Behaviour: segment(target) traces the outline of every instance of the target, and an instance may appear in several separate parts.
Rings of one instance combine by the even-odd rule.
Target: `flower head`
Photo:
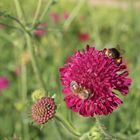
[[[9,86],[9,82],[7,78],[2,76],[0,78],[0,90],[4,90],[5,89]]]
[[[118,107],[118,105],[122,103],[122,100],[115,94],[114,89],[120,91],[122,95],[126,95],[128,93],[128,89],[131,83],[131,79],[127,78],[128,74],[125,63],[123,62],[119,65],[116,64],[113,59],[109,58],[104,52],[105,51],[99,51],[92,47],[87,46],[87,49],[82,51],[83,52],[78,51],[66,61],[66,63],[63,68],[60,69],[60,73],[61,81],[63,85],[63,92],[65,95],[64,100],[69,108],[83,116],[106,115],[112,113],[112,111]]]
[[[36,30],[34,31],[34,35],[38,37],[43,37],[46,33],[47,32],[46,29],[48,27],[47,23],[43,23],[38,25]]]
[[[90,38],[89,34],[88,34],[84,32],[80,32],[79,35],[79,37],[80,41],[84,42],[89,40]]]
[[[60,15],[56,12],[52,12],[50,15],[54,23],[57,23],[55,24],[59,23],[60,19]]]
[[[48,122],[49,119],[53,118],[55,113],[56,107],[55,102],[54,104],[54,99],[50,97],[44,96],[46,97],[43,97],[33,104],[32,109],[32,118],[35,122],[39,124],[43,124],[47,122]]]
[[[65,12],[64,11],[63,16],[64,20],[67,20],[69,17],[70,16],[69,13]]]

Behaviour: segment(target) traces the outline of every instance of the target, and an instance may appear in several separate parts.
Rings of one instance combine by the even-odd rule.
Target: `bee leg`
[[[115,63],[118,65],[120,65],[122,62],[122,57],[118,57],[120,58],[115,59]]]

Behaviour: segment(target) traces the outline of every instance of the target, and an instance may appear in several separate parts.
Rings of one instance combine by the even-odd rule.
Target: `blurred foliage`
[[[56,100],[60,113],[61,113],[82,132],[85,132],[94,125],[94,118],[84,118],[71,112],[62,101],[63,99],[63,94],[61,93],[61,89],[59,77],[59,69],[63,64],[65,62],[66,58],[73,54],[78,49],[83,49],[86,44],[94,45],[99,49],[106,47],[113,47],[119,44],[125,51],[124,58],[128,65],[128,68],[133,81],[129,94],[124,99],[124,104],[119,107],[118,110],[114,111],[111,115],[102,117],[102,120],[106,128],[109,132],[122,137],[128,136],[131,140],[131,135],[133,135],[132,140],[138,140],[140,133],[140,116],[139,112],[140,98],[139,90],[140,92],[140,82],[139,78],[140,68],[140,38],[139,40],[140,32],[140,20],[139,16],[140,10],[135,8],[135,2],[132,6],[127,0],[128,8],[124,9],[104,6],[94,6],[86,2],[83,7],[79,11],[67,30],[63,29],[64,22],[68,20],[64,18],[64,14],[70,15],[72,10],[78,3],[77,1],[70,1],[58,0],[50,9],[44,18],[42,23],[47,23],[47,29],[45,35],[41,37],[35,37],[36,44],[34,49],[35,49],[38,60],[38,65],[46,85],[51,95],[56,94]],[[29,57],[26,62],[27,70],[27,94],[26,103],[23,103],[22,99],[23,99],[21,92],[22,82],[22,77],[19,70],[19,74],[15,73],[20,69],[22,56],[27,57],[24,53],[27,53],[26,43],[24,42],[24,38],[19,30],[20,29],[9,27],[13,25],[18,28],[18,24],[8,18],[0,17],[0,72],[0,76],[6,76],[10,81],[10,86],[5,90],[0,92],[0,134],[0,139],[7,139],[9,140],[15,135],[23,140],[55,140],[56,138],[59,140],[66,140],[76,139],[57,122],[53,120],[48,123],[42,128],[35,125],[30,122],[30,115],[29,117],[25,114],[31,110],[30,103],[32,91],[39,88],[39,86],[35,78]],[[33,18],[38,0],[31,1],[23,0],[25,1],[20,1],[24,10],[27,23],[27,26],[30,26]],[[0,0],[0,11],[3,11],[15,17],[16,17],[16,13],[13,1],[5,0]],[[90,40],[82,41],[79,38],[79,33],[84,32],[90,36]],[[45,7],[47,1],[43,0],[43,6],[41,10]],[[54,21],[54,17],[52,13],[58,17],[58,21]],[[21,50],[22,43],[24,46],[24,51]],[[16,106],[20,106],[22,109],[17,108]],[[23,109],[23,104],[27,105]]]

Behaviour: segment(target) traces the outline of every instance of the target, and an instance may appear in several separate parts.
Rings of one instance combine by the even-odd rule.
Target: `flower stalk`
[[[27,33],[25,33],[25,36],[27,43],[28,48],[30,52],[32,65],[36,78],[41,88],[46,91],[46,88],[42,78],[39,70],[37,64],[37,60],[36,59],[34,50],[32,45],[32,41],[30,35]]]
[[[104,128],[102,127],[104,127],[101,123],[99,118],[97,116],[96,119],[96,123],[101,133],[107,138],[112,139],[114,137],[112,136],[106,132]]]
[[[27,72],[26,72],[27,70],[26,65],[22,60],[21,58],[21,81],[22,97],[22,102],[24,103],[26,102],[27,94]],[[22,22],[26,23],[25,22],[23,11],[18,0],[14,0],[15,4],[15,6],[19,20],[18,21],[15,17],[14,19],[20,24],[23,29],[25,29],[24,24],[23,26]],[[29,130],[28,126],[25,121],[24,119],[26,116],[26,114],[24,112],[20,115],[22,115],[23,125],[24,138],[27,140],[31,139],[30,138],[30,136],[28,132]],[[21,55],[24,51],[24,46],[22,43],[21,48]]]
[[[19,0],[14,0],[15,5],[16,9],[17,15],[21,22],[22,21],[24,24],[25,22],[24,12],[20,4]]]
[[[43,20],[44,17],[53,3],[56,1],[54,0],[49,0],[48,4],[46,4],[46,8],[45,6],[44,10],[41,15],[39,19],[39,22]]]
[[[84,4],[85,0],[79,0],[77,5],[76,6],[72,11],[69,17],[64,23],[63,27],[66,31],[74,19],[77,15],[81,8]]]
[[[27,70],[26,65],[21,59],[21,83],[22,91],[21,89],[22,100],[24,104],[26,102],[27,94]],[[23,48],[21,49],[23,50]],[[22,51],[22,52],[23,52],[24,51]]]
[[[108,133],[109,132],[106,132],[104,127],[101,123],[99,118],[97,116],[96,118],[96,124],[92,126],[90,130],[89,128],[89,131],[83,134],[80,138],[80,140],[102,140],[106,139],[111,140],[126,140],[119,137],[117,137]]]
[[[35,25],[40,12],[42,4],[42,0],[38,0],[38,2],[37,6],[33,20],[32,25],[33,28]]]
[[[75,129],[77,128],[75,128],[63,117],[59,115],[55,115],[55,119],[61,123],[66,129],[74,135],[74,136],[79,137],[82,135],[78,130]]]

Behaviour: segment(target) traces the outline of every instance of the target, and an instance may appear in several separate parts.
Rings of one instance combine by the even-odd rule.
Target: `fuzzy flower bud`
[[[87,132],[83,134],[80,138],[80,140],[104,140],[105,138],[101,132],[99,131],[98,126],[94,125],[96,126],[94,126]]]
[[[19,111],[23,110],[25,106],[25,103],[21,102],[23,101],[19,101],[14,104],[15,108]]]
[[[31,97],[33,101],[35,101],[42,98],[44,95],[45,97],[45,91],[40,89],[37,89],[39,90],[35,90],[32,94]]]

